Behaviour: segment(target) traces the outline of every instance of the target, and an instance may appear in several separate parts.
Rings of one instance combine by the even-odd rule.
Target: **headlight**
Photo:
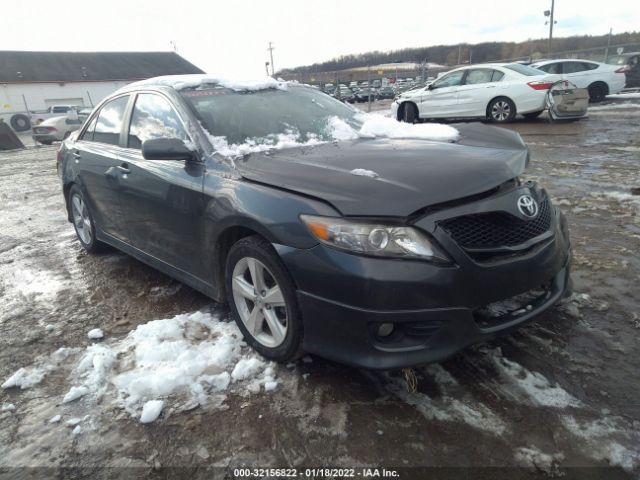
[[[396,226],[356,222],[338,218],[301,215],[301,219],[315,237],[324,244],[346,251],[385,257],[393,257],[416,258],[439,262],[448,262],[449,260],[445,253],[423,232],[412,227]]]

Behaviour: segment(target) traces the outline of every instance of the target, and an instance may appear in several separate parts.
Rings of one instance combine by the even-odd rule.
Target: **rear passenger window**
[[[563,62],[563,73],[565,74],[576,73],[581,72],[586,70],[585,65],[584,63],[580,62]]]
[[[119,138],[125,111],[129,96],[123,96],[115,99],[105,104],[100,111],[96,123],[93,137],[93,141],[106,144],[119,145]]]
[[[158,95],[144,93],[138,95],[136,101],[131,120],[128,138],[128,148],[141,149],[144,141],[149,139],[165,137],[166,138],[178,138],[186,141],[188,137],[180,119],[168,100]]]
[[[504,73],[496,70],[494,70],[492,76],[491,82],[496,82],[501,81],[504,76]]]

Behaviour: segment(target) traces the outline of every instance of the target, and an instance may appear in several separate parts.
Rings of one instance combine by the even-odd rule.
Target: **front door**
[[[170,265],[204,280],[207,267],[202,260],[204,203],[203,184],[205,169],[203,163],[192,161],[160,160],[147,160],[143,158],[141,148],[144,141],[152,138],[172,137],[190,140],[179,116],[166,97],[152,93],[139,93],[135,101],[126,142],[127,146],[121,153],[121,166],[127,170],[126,177],[122,182],[120,191],[124,214],[130,234],[130,242],[133,246]]]
[[[464,70],[459,70],[447,74],[437,80],[426,89],[423,92],[420,98],[420,116],[424,118],[442,118],[452,116],[456,114],[458,99],[458,90],[465,72]]]

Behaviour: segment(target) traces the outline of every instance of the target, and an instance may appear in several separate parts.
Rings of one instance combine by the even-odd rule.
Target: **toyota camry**
[[[518,133],[480,124],[411,125],[383,117],[369,117],[313,88],[268,79],[260,82],[235,82],[202,76],[152,78],[126,87],[100,102],[81,129],[61,144],[57,163],[69,218],[84,249],[94,253],[110,245],[170,275],[219,302],[226,302],[246,341],[269,360],[288,361],[307,351],[342,363],[373,368],[395,368],[441,361],[470,345],[511,330],[540,315],[570,291],[570,245],[566,220],[541,186],[522,178],[530,156]]]

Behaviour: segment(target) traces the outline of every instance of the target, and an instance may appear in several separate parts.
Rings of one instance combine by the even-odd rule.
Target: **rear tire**
[[[408,102],[401,105],[398,115],[398,120],[402,122],[411,123],[415,123],[418,119],[418,108],[414,103]]]
[[[31,124],[30,120],[28,116],[23,114],[16,114],[11,117],[10,122],[11,127],[17,132],[21,132],[29,130],[31,128]]]
[[[95,238],[95,224],[92,217],[81,190],[75,185],[69,190],[68,197],[69,207],[71,214],[75,231],[79,241],[84,249],[90,253],[97,253],[106,249],[106,245]]]
[[[602,82],[594,82],[593,84],[589,85],[588,90],[589,95],[591,103],[597,103],[603,101],[608,93],[608,86]]]
[[[487,116],[490,121],[494,123],[508,123],[514,120],[516,116],[516,107],[512,100],[506,97],[497,97],[490,102],[487,108]]]
[[[243,334],[245,341],[264,357],[279,362],[287,362],[300,357],[303,334],[303,324],[297,301],[295,286],[289,274],[269,242],[258,235],[242,238],[232,246],[227,257],[225,273],[225,279],[227,298],[233,318]]]
[[[531,112],[523,114],[524,118],[529,119],[534,119],[540,116],[544,111],[545,110],[539,110],[541,111]]]

